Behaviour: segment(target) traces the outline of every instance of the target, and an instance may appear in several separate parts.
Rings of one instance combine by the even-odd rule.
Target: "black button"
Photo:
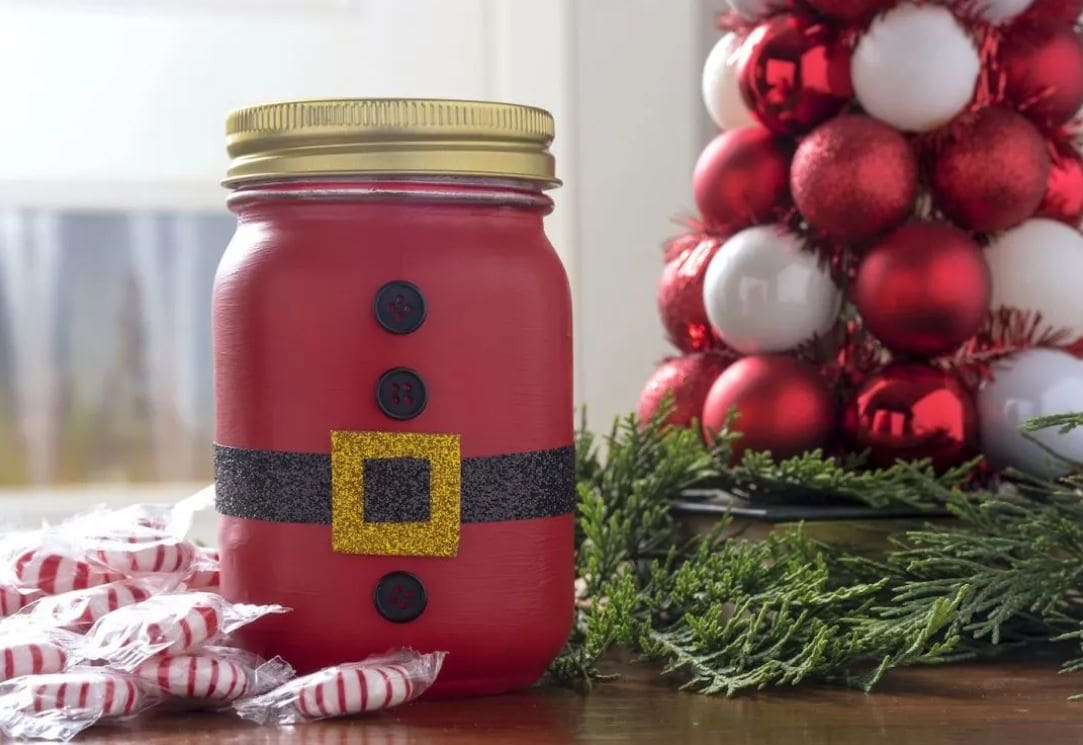
[[[425,610],[427,603],[427,596],[423,585],[417,577],[407,572],[393,572],[384,576],[377,584],[374,595],[375,606],[380,615],[387,620],[396,623],[404,623],[414,620]]]
[[[374,302],[374,314],[379,324],[386,330],[395,334],[409,334],[421,326],[426,316],[426,307],[424,298],[417,286],[404,280],[396,280],[386,284],[378,290]]]
[[[395,368],[384,373],[377,382],[376,399],[381,410],[390,418],[401,420],[413,419],[424,410],[427,402],[427,391],[424,381],[416,372],[407,368]]]

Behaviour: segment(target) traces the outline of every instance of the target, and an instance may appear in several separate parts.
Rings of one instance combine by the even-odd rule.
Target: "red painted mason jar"
[[[214,288],[217,499],[223,594],[233,601],[285,604],[292,612],[265,619],[248,630],[243,641],[257,653],[281,655],[303,672],[403,646],[449,652],[435,695],[483,695],[524,687],[537,680],[562,646],[572,621],[574,479],[571,314],[567,277],[542,227],[552,203],[543,190],[558,184],[551,154],[553,119],[541,109],[485,102],[357,99],[290,102],[242,108],[227,118],[229,207],[238,215],[238,229],[221,261]]]

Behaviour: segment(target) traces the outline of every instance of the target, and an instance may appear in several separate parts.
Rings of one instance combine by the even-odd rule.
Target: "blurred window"
[[[94,481],[202,480],[210,476],[209,444],[213,435],[211,390],[210,297],[215,266],[233,230],[234,219],[226,212],[90,211],[42,209],[0,209],[0,484]]]

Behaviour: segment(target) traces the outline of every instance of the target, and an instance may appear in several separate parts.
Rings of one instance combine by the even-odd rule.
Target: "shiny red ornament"
[[[658,310],[663,324],[673,345],[683,352],[702,351],[720,342],[707,317],[703,296],[704,275],[708,264],[720,246],[719,239],[705,238],[698,243],[684,251],[666,264],[661,277],[657,293]]]
[[[815,369],[792,357],[779,355],[753,355],[737,360],[719,376],[707,394],[702,417],[705,436],[709,439],[724,427],[731,408],[736,410],[737,418],[733,426],[742,436],[735,443],[734,456],[739,457],[746,450],[769,451],[778,459],[794,456],[829,444],[837,424],[837,408],[834,395],[827,381]]]
[[[792,149],[787,141],[758,126],[729,130],[719,135],[707,145],[698,160],[693,173],[693,190],[696,203],[705,220],[715,230],[735,231],[756,224],[772,221],[787,202],[789,186],[788,175]]]
[[[936,203],[945,214],[961,227],[981,232],[991,232],[1010,228],[1033,216],[1046,190],[1050,167],[1050,160],[1044,139],[1032,123],[1024,116],[1004,108],[993,107],[982,110],[953,129],[950,136],[936,153],[929,167],[929,176]]]
[[[897,363],[887,367],[867,380],[844,407],[842,429],[848,445],[857,451],[869,450],[869,464],[882,468],[890,467],[900,460],[907,461],[929,458],[938,472],[959,465],[977,453],[977,415],[972,396],[954,375],[926,365],[913,363]]]
[[[669,393],[672,409],[665,421],[670,425],[686,427],[701,416],[705,399],[712,385],[727,366],[728,361],[720,355],[709,353],[700,353],[667,360],[660,365],[648,380],[638,399],[637,418],[644,423],[653,417]]]
[[[792,14],[781,14],[769,18],[752,31],[741,47],[742,63],[739,76],[741,93],[749,109],[764,126],[778,133],[793,134],[806,132],[842,110],[854,96],[850,73],[850,51],[830,25]]]
[[[862,259],[853,284],[852,299],[866,326],[882,343],[893,351],[928,357],[951,351],[979,329],[990,307],[990,274],[979,245],[961,230],[943,222],[913,222],[899,229],[875,245]]]
[[[844,115],[831,120],[817,128],[804,139],[796,151],[791,168],[791,189],[796,206],[811,226],[833,240],[849,243],[867,240],[902,223],[912,212],[917,192],[919,171],[917,159],[907,139],[892,127],[866,116]]]
[[[824,15],[843,21],[855,22],[868,18],[877,12],[891,5],[891,0],[806,0],[807,4]]]
[[[1071,25],[1053,21],[1016,23],[1000,44],[998,59],[1005,78],[1006,97],[1018,109],[1037,122],[1048,127],[1056,127],[1070,120],[1083,105],[1083,43]]]
[[[1052,163],[1049,174],[1046,191],[1035,215],[1055,219],[1076,227],[1083,218],[1083,156],[1068,142],[1058,142],[1053,147]]]

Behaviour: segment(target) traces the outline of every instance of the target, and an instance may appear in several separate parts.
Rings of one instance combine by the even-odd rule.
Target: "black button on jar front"
[[[423,585],[417,577],[407,572],[393,572],[384,576],[377,584],[374,595],[374,603],[379,614],[387,620],[396,623],[404,623],[414,620],[425,610],[427,603],[427,596]]]
[[[376,397],[380,409],[391,419],[405,420],[417,417],[424,409],[427,402],[427,390],[424,382],[418,373],[407,368],[395,368],[384,373],[377,384]]]
[[[423,295],[417,286],[404,280],[396,280],[386,284],[379,289],[374,300],[374,313],[377,321],[386,331],[396,334],[408,334],[418,329],[426,318],[426,305]]]

